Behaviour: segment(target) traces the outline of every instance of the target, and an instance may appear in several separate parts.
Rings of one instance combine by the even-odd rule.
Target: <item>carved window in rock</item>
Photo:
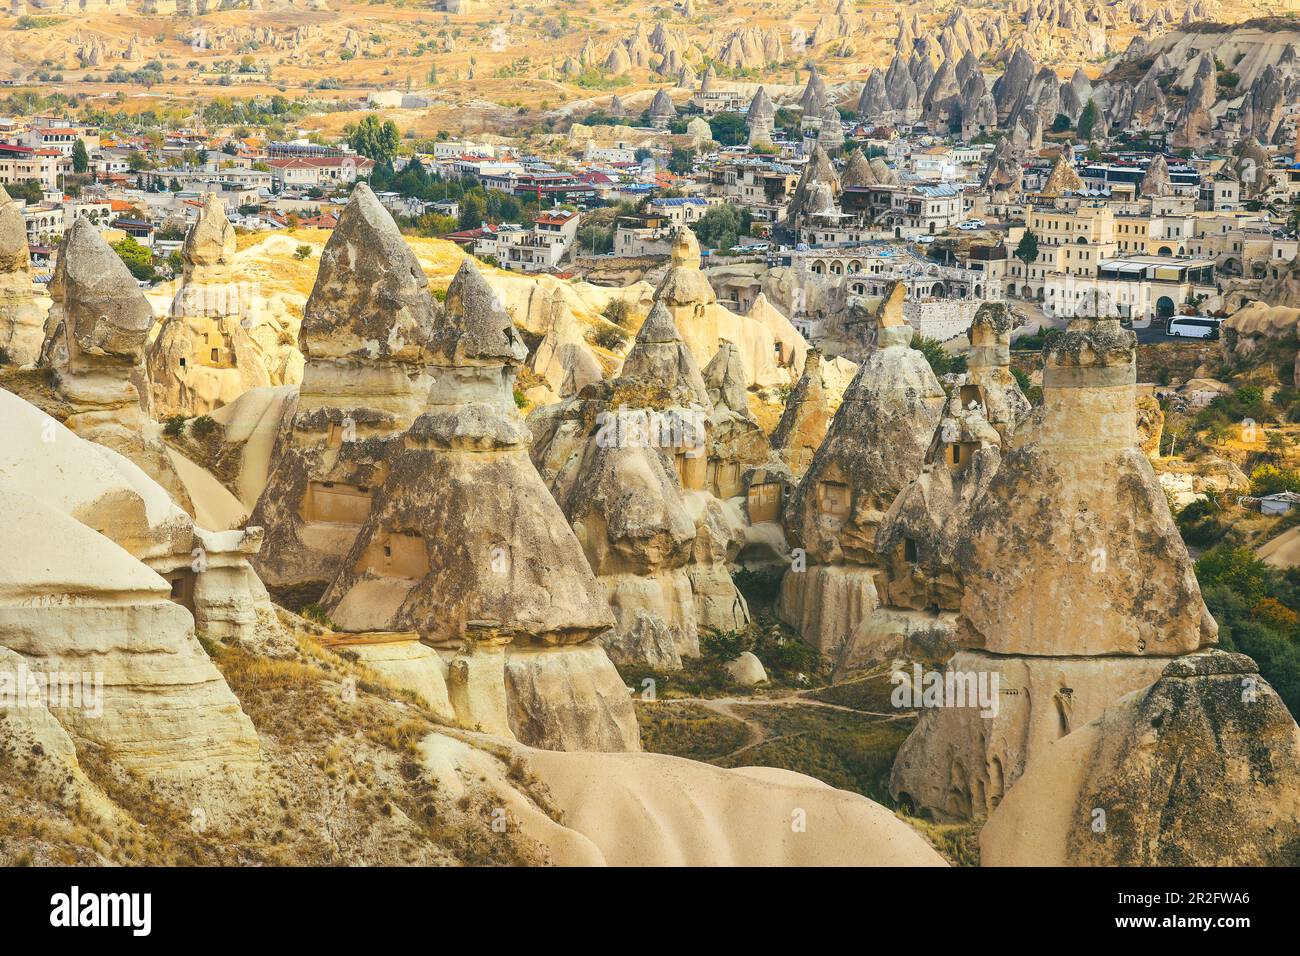
[[[181,568],[170,572],[166,576],[170,585],[170,592],[169,596],[172,601],[186,608],[193,614],[195,610],[196,573],[188,568]]]
[[[974,451],[978,448],[978,443],[972,442],[950,442],[946,451],[946,461],[951,471],[962,472],[968,467]]]
[[[1005,792],[1004,773],[1001,759],[995,756],[991,759],[989,768],[990,776],[989,792],[990,804],[990,810],[995,809],[999,804]]]
[[[819,511],[824,514],[839,517],[846,516],[850,513],[851,503],[851,491],[847,485],[839,482],[824,481],[819,483],[817,490],[817,501]]]
[[[368,486],[329,481],[309,481],[307,493],[303,501],[301,512],[305,520],[319,522],[360,526],[369,516],[372,500],[372,489]]]
[[[747,497],[747,505],[750,522],[775,521],[779,515],[782,496],[782,485],[778,482],[765,482],[749,486]]]
[[[232,368],[235,364],[233,350],[228,338],[220,328],[209,328],[202,333],[202,347],[195,350],[195,363],[208,367],[221,369]]]
[[[974,384],[965,384],[960,387],[959,394],[961,404],[964,409],[968,409],[974,404],[983,405],[983,400],[981,391],[979,386]]]
[[[360,570],[371,571],[389,577],[411,578],[418,579],[428,574],[430,570],[424,536],[418,532],[391,532],[375,536],[362,557]]]
[[[693,456],[684,450],[678,450],[674,455],[675,468],[682,488],[686,490],[703,490],[706,482],[707,474],[707,461],[704,455],[697,453]]]
[[[713,480],[715,494],[721,498],[729,498],[739,491],[739,468],[736,462],[720,461],[715,466]]]
[[[918,553],[916,540],[910,537],[905,537],[902,544],[903,560],[908,563],[915,564],[918,560]]]

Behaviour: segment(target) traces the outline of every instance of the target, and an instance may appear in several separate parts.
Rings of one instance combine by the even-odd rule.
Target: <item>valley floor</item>
[[[772,767],[806,774],[834,787],[860,793],[886,806],[925,837],[938,852],[955,865],[978,864],[977,825],[938,824],[908,815],[889,794],[888,782],[895,755],[916,724],[916,711],[901,711],[890,705],[891,681],[887,665],[831,685],[805,688],[776,687],[748,690],[729,689],[681,690],[681,686],[694,684],[703,665],[690,661],[684,674],[655,674],[655,700],[638,700],[636,706],[644,750],[689,758],[725,768]],[[645,676],[639,674],[634,690],[644,687]]]

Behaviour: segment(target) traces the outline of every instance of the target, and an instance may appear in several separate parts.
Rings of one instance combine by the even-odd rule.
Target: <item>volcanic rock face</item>
[[[383,482],[390,445],[423,409],[432,381],[432,341],[439,311],[417,259],[403,241],[390,215],[364,184],[357,187],[323,253],[317,281],[305,309],[299,342],[307,362],[296,402],[289,406],[272,457],[271,475],[250,521],[267,529],[266,544],[255,564],[269,587],[303,587],[317,595],[334,576],[369,512],[374,489]]]
[[[1230,166],[1242,186],[1242,196],[1252,198],[1267,192],[1272,184],[1272,162],[1267,151],[1254,138],[1247,138],[1240,143],[1234,151],[1235,159]]]
[[[650,107],[650,117],[651,125],[657,129],[667,129],[677,117],[677,112],[671,98],[665,89],[660,88],[655,95]]]
[[[975,395],[961,394],[962,405],[968,405],[968,400],[977,400],[982,408],[985,420],[997,430],[1005,443],[1029,414],[1031,407],[1010,370],[1010,339],[1016,323],[1014,317],[1005,305],[997,303],[984,303],[979,307],[968,331],[969,351],[967,355],[968,370],[965,381],[959,382],[959,386],[974,386]]]
[[[613,623],[571,531],[527,458],[527,437],[512,396],[513,371],[527,354],[509,318],[477,270],[466,261],[447,292],[447,311],[432,335],[438,346],[430,366],[434,382],[426,408],[401,438],[402,450],[389,457],[387,478],[377,490],[368,519],[323,601],[338,627],[356,631],[415,630],[430,644],[456,644],[477,628],[544,644],[577,643],[590,638]],[[498,493],[486,496],[474,490],[491,487]]]
[[[803,550],[808,568],[792,568],[783,581],[779,613],[786,622],[798,628],[806,641],[825,652],[837,651],[878,601],[873,580],[877,566],[876,531],[895,497],[920,471],[946,400],[944,392],[922,354],[910,348],[912,330],[900,317],[886,311],[875,334],[875,347],[866,357],[834,417],[827,434],[786,509],[783,522],[790,544]]]
[[[819,146],[830,154],[836,155],[844,144],[844,136],[839,113],[833,103],[827,103],[821,111],[819,131],[817,141]]]
[[[971,570],[972,585],[963,603],[964,645],[1003,653],[1176,655],[1215,641],[1218,630],[1201,599],[1189,559],[1147,459],[1136,449],[1133,335],[1120,329],[1117,320],[1077,320],[1048,346],[1044,405],[1030,427],[1017,434],[1015,445],[972,520],[972,531],[961,555]],[[1058,581],[1026,580],[1033,550],[1043,545],[1067,558]],[[1046,492],[1033,500],[1018,491],[1027,483]],[[1015,528],[1039,528],[1041,543],[1015,532]],[[1146,605],[1152,594],[1162,595],[1157,609]]]
[[[771,447],[767,437],[749,409],[745,373],[739,350],[733,343],[723,342],[717,353],[702,372],[710,407],[708,428],[709,440],[707,489],[716,499],[727,500],[745,492],[745,472],[772,464]]]
[[[1114,319],[1078,319],[1047,344],[1043,406],[1017,430],[998,470],[973,507],[956,554],[964,585],[956,636],[963,649],[947,665],[954,674],[998,675],[1002,685],[1021,689],[1015,697],[1003,697],[991,717],[969,708],[928,708],[898,755],[890,790],[945,816],[983,817],[1051,741],[1092,718],[1121,695],[1151,682],[1171,657],[1215,643],[1218,631],[1201,598],[1190,561],[1150,464],[1137,446],[1134,394],[1135,338]]]
[[[7,514],[0,557],[0,643],[6,665],[23,665],[35,674],[72,676],[71,699],[57,692],[45,702],[49,713],[71,738],[103,746],[119,764],[165,784],[202,781],[206,786],[243,788],[259,759],[257,736],[234,696],[195,638],[195,620],[186,606],[214,610],[218,591],[231,597],[230,578],[219,571],[181,596],[157,571],[171,576],[179,565],[192,579],[193,546],[207,544],[213,553],[212,567],[248,566],[239,553],[217,557],[223,538],[200,531],[171,501],[165,491],[119,454],[77,437],[22,400],[0,390],[0,504]],[[252,634],[226,630],[205,615],[206,637],[241,640]]]
[[[822,369],[821,353],[815,349],[809,351],[804,363],[803,373],[788,397],[781,417],[772,435],[772,449],[795,476],[802,476],[811,463],[815,452],[821,445],[830,426],[832,412]]]
[[[1006,121],[1018,103],[1025,95],[1038,70],[1038,66],[1023,47],[1017,46],[1008,61],[1004,72],[993,85],[992,92],[996,104],[999,121]]]
[[[1069,192],[1078,192],[1084,190],[1084,185],[1078,174],[1063,154],[1056,161],[1046,182],[1040,191],[1041,196],[1056,197]]]
[[[86,217],[78,217],[61,246],[59,260],[49,289],[52,302],[40,362],[53,370],[55,390],[69,412],[63,422],[76,434],[117,451],[134,462],[163,487],[187,511],[194,510],[190,497],[161,438],[161,427],[147,414],[149,397],[143,360],[146,341],[154,320],[153,310],[124,264]]]
[[[1273,142],[1283,116],[1289,90],[1290,101],[1294,102],[1297,88],[1293,72],[1290,87],[1276,65],[1270,63],[1259,74],[1251,84],[1242,107],[1242,118],[1241,131],[1243,136],[1249,136],[1262,143]]]
[[[1023,168],[1015,155],[1009,138],[1002,137],[991,154],[981,184],[983,188],[989,190],[994,201],[1006,202],[1021,193],[1023,178]]]
[[[774,134],[775,108],[764,87],[760,86],[753,97],[746,113],[746,122],[748,129],[748,141],[751,146],[758,144],[771,144]]]
[[[194,637],[192,619],[184,608],[170,600],[166,582],[99,534],[34,498],[0,488],[0,501],[11,519],[5,523],[0,596],[0,644],[21,656],[30,670],[44,674],[101,675],[100,703],[53,707],[50,712],[73,735],[108,748],[124,767],[162,778],[217,779],[250,773],[258,758],[258,739],[239,704]],[[64,597],[58,610],[37,606],[54,588]]]
[[[842,184],[827,153],[820,144],[815,146],[802,172],[794,193],[788,205],[786,222],[789,229],[797,233],[803,226],[806,218],[816,212],[814,198],[820,192],[826,193],[834,203],[838,203],[842,192]]]
[[[552,392],[562,398],[570,397],[592,382],[598,381],[602,376],[601,366],[584,337],[582,328],[566,305],[557,289],[549,304],[549,327],[529,362],[531,369],[544,379]]]
[[[0,186],[0,348],[7,356],[8,363],[20,366],[33,364],[39,355],[44,334],[44,313],[34,299],[30,270],[27,233],[22,210]]]
[[[747,420],[726,403],[739,401],[737,356],[730,351],[710,369],[718,402],[711,398],[701,372],[664,303],[658,302],[647,317],[616,381],[590,385],[575,400],[535,412],[528,422],[535,435],[534,461],[569,519],[600,582],[604,585],[618,624],[602,639],[614,660],[665,668],[680,667],[680,657],[698,654],[698,626],[738,627],[749,617],[725,567],[742,542],[735,513],[707,491],[711,469],[715,484],[734,480],[724,467],[730,457],[754,453],[741,438],[754,436]],[[731,443],[715,448],[709,437],[710,421],[724,422]]]
[[[1277,277],[1267,279],[1261,291],[1265,301],[1279,307],[1294,309],[1300,309],[1300,255],[1280,270]]]
[[[877,180],[874,170],[862,150],[856,148],[850,156],[840,177],[842,188],[866,186],[876,184]]]
[[[682,226],[675,235],[671,255],[671,266],[655,293],[655,300],[666,305],[684,340],[699,365],[707,364],[718,347],[718,334],[716,312],[710,308],[716,301],[716,295],[699,267],[700,253],[698,242],[690,229]]]
[[[80,438],[50,420],[42,411],[1,390],[0,409],[4,416],[5,442],[0,451],[0,479],[15,489],[47,503],[99,532],[171,582],[175,599],[192,612],[199,637],[262,646],[281,637],[268,596],[248,563],[248,557],[261,543],[261,529],[212,532],[197,526],[192,518],[173,503],[167,492],[125,457],[101,445]]]
[[[1208,145],[1208,136],[1215,122],[1211,112],[1217,99],[1216,72],[1213,54],[1206,52],[1198,62],[1195,74],[1175,130],[1173,140],[1174,146],[1201,149]]]
[[[999,465],[1002,448],[1031,409],[1009,371],[1009,342],[1012,325],[1005,306],[996,302],[982,305],[968,333],[971,343],[969,372],[954,379],[951,394],[928,451],[923,471],[895,498],[877,534],[877,549],[887,564],[882,600],[892,607],[922,611],[934,609],[956,612],[962,600],[962,569],[955,557],[974,503],[987,487]]]
[[[788,321],[758,321],[732,312],[718,304],[716,294],[700,267],[700,251],[698,242],[690,228],[683,226],[675,233],[671,255],[671,265],[655,292],[655,301],[665,307],[694,358],[698,369],[711,361],[724,339],[738,347],[748,386],[771,387],[790,382],[790,369],[778,367],[775,357],[778,333],[783,341],[799,336]]]
[[[1140,185],[1139,191],[1142,196],[1162,197],[1168,195],[1170,191],[1170,180],[1167,162],[1162,154],[1157,153],[1149,163]]]
[[[854,634],[836,662],[841,671],[900,656],[945,657],[955,649],[954,617],[963,595],[963,569],[956,557],[974,504],[987,488],[1000,463],[1003,448],[1031,408],[1009,371],[1009,345],[1013,322],[1004,304],[986,303],[980,307],[969,330],[968,372],[953,378],[947,405],[932,439],[920,474],[898,494],[878,529],[876,549],[885,570],[876,579],[882,605]]]
[[[1300,824],[1300,727],[1248,657],[1216,651],[1174,658],[1151,686],[1113,702],[1094,720],[1048,747],[988,820],[981,833],[981,860],[985,865],[1206,866],[1294,865]]]
[[[67,233],[49,289],[54,305],[47,326],[52,331],[42,349],[53,367],[71,376],[90,376],[100,370],[134,369],[139,365],[147,335],[153,323],[153,313],[128,270],[90,222],[79,218]]]
[[[447,678],[449,697],[459,722],[542,746],[636,749],[639,745],[629,699],[607,657],[596,647],[562,662],[539,651],[589,641],[614,623],[609,608],[571,529],[528,458],[528,435],[512,397],[514,371],[527,355],[510,318],[476,268],[466,260],[448,290],[445,310],[429,334],[432,384],[425,409],[386,458],[387,476],[375,495],[371,511],[322,601],[339,630],[356,633],[411,632],[426,644],[462,651],[450,662]]]
[[[886,89],[884,76],[878,68],[873,68],[860,94],[857,106],[857,115],[863,122],[878,122],[889,108],[889,102]]]
[[[258,347],[247,331],[256,320],[250,292],[231,268],[235,247],[235,234],[216,195],[208,194],[202,212],[188,232],[181,252],[184,265],[182,284],[157,335],[148,348],[147,361],[155,415],[160,418],[176,415],[191,417],[207,413],[235,399],[250,389],[273,384]]]

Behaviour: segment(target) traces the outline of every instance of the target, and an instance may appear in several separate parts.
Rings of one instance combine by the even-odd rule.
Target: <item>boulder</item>
[[[1111,703],[1092,721],[1049,745],[989,818],[979,837],[983,865],[1156,866],[1294,866],[1300,833],[1300,728],[1272,687],[1259,674],[1254,662],[1243,655],[1215,651],[1172,659],[1151,684]]]
[[[732,661],[727,662],[725,668],[733,681],[741,687],[752,687],[762,683],[766,683],[768,679],[764,667],[758,657],[751,652],[745,651]]]

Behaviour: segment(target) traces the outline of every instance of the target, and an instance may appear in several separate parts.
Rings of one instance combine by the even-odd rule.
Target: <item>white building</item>
[[[581,217],[576,211],[554,210],[542,214],[534,219],[531,228],[498,232],[495,255],[501,267],[515,271],[536,272],[553,270],[574,244]]]
[[[1088,317],[1114,315],[1139,321],[1171,317],[1186,303],[1201,301],[1217,295],[1213,260],[1156,256],[1133,256],[1101,260],[1092,275],[1048,274],[1044,286],[1043,310],[1048,314],[1065,317]]]

